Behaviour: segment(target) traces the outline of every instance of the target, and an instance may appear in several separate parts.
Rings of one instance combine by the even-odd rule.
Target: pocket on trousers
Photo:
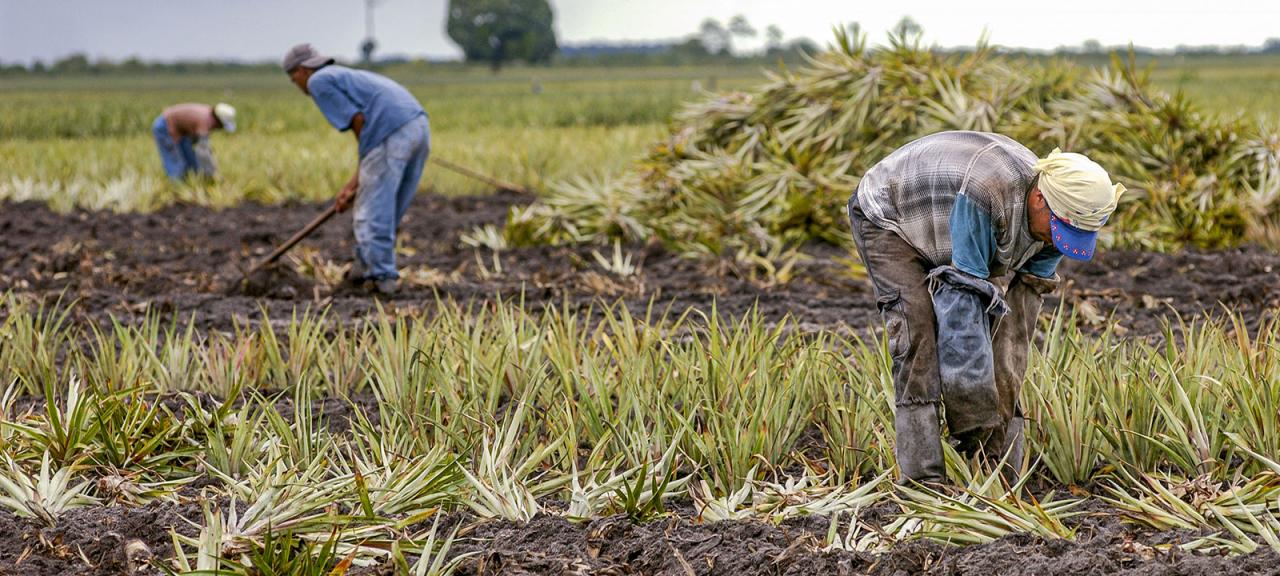
[[[899,361],[905,357],[910,347],[910,328],[907,321],[905,306],[899,291],[890,291],[877,298],[877,304],[885,325],[886,337],[891,358],[895,361]]]

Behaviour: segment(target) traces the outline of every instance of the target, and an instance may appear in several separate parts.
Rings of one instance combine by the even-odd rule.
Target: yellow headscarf
[[[1074,227],[1088,231],[1098,231],[1116,208],[1120,197],[1126,190],[1122,184],[1112,182],[1106,170],[1082,154],[1062,152],[1056,148],[1048,156],[1037,161],[1035,168],[1039,173],[1038,187],[1046,199],[1054,215]]]

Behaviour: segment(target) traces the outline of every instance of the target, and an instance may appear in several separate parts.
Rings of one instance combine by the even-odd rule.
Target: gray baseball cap
[[[335,59],[321,55],[310,43],[302,43],[294,46],[288,51],[283,60],[282,64],[285,71],[290,72],[300,66],[312,69],[316,69],[335,62]]]

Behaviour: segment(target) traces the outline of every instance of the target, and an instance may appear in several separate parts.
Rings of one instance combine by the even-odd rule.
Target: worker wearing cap
[[[395,262],[395,240],[398,227],[417,189],[430,148],[428,118],[421,105],[404,87],[381,75],[334,64],[334,59],[319,54],[309,43],[292,47],[284,58],[283,67],[297,87],[311,97],[330,124],[340,131],[353,131],[358,143],[358,166],[337,197],[335,204],[340,213],[354,207],[353,226],[356,245],[356,260],[352,278],[383,294],[394,293],[399,276]]]
[[[880,161],[864,175],[848,206],[853,236],[872,283],[886,329],[895,389],[895,451],[902,480],[945,482],[939,409],[944,407],[946,425],[957,449],[966,454],[981,453],[994,463],[1004,457],[1015,468],[1023,461],[1023,423],[1018,398],[1043,295],[1060,283],[1055,270],[1063,256],[1086,261],[1093,256],[1098,231],[1114,211],[1124,186],[1112,183],[1106,171],[1083,155],[1056,151],[1041,159],[1013,139],[993,133],[957,131],[934,134],[909,143]],[[1012,275],[1003,291],[992,280]]]
[[[220,128],[231,134],[236,130],[236,110],[227,103],[219,103],[213,106],[196,103],[184,103],[167,107],[153,122],[153,133],[166,174],[173,180],[180,180],[191,174],[206,178],[216,177],[217,167],[212,154],[209,138],[211,132]]]

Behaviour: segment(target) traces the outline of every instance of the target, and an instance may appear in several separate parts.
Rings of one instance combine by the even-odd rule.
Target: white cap
[[[218,103],[213,108],[213,112],[220,122],[224,130],[229,133],[234,133],[236,130],[236,112],[235,108],[228,104],[224,103]]]

